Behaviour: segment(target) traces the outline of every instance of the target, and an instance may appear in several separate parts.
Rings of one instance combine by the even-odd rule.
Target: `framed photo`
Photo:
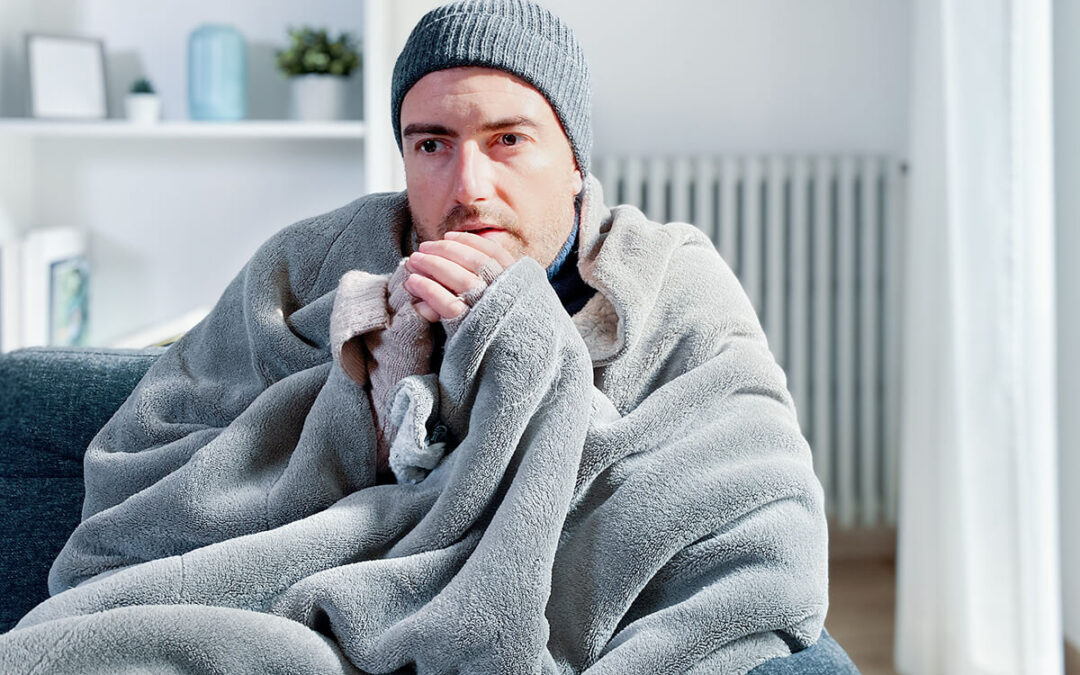
[[[104,46],[101,40],[82,37],[28,34],[26,38],[26,58],[30,91],[30,115],[35,118],[56,119],[103,119],[107,117],[106,80]]]
[[[49,296],[49,345],[80,346],[85,344],[87,333],[89,302],[88,298],[89,284],[89,265],[86,257],[82,255],[50,263]]]
[[[75,228],[61,227],[29,231],[21,242],[21,283],[19,308],[21,319],[21,347],[38,346],[76,346],[84,344],[88,333],[89,317],[90,270],[86,231]]]

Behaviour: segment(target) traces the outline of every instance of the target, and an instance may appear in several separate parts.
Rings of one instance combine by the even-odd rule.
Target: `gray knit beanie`
[[[413,85],[425,75],[434,71],[463,66],[482,66],[503,70],[519,77],[537,89],[550,103],[570,142],[577,164],[583,175],[587,175],[592,141],[591,120],[591,90],[589,70],[582,50],[571,29],[549,11],[527,0],[465,0],[448,4],[430,11],[416,25],[396,63],[392,81],[392,121],[398,146],[402,149],[400,118],[402,100]]]

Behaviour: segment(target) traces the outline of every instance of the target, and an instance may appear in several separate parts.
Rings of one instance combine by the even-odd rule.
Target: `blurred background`
[[[1080,424],[1073,413],[1080,401],[1080,284],[1071,261],[1080,253],[1080,93],[1080,45],[1080,4],[1072,0],[755,0],[543,0],[577,32],[591,64],[594,90],[594,167],[609,203],[636,203],[658,220],[689,220],[707,232],[744,283],[783,366],[824,487],[831,522],[832,598],[828,627],[866,673],[1080,673],[1080,584],[1071,572],[1080,562],[1080,505],[1070,478],[1080,479]],[[438,3],[427,0],[159,0],[0,0],[0,350],[41,344],[138,347],[169,337],[198,322],[261,242],[289,223],[332,210],[368,192],[401,189],[404,183],[389,120],[389,83],[394,60],[415,20]]]

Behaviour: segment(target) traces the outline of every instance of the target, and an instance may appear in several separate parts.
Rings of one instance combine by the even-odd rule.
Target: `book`
[[[21,244],[17,239],[0,242],[0,353],[11,351],[21,346],[21,300],[20,296],[21,276]]]
[[[22,242],[21,267],[21,346],[81,346],[87,342],[89,323],[89,296],[90,272],[85,233],[73,228],[54,228],[31,231]]]

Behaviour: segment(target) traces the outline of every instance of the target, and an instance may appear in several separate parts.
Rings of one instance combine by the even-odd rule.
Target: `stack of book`
[[[0,352],[31,346],[79,346],[85,344],[88,335],[90,271],[85,232],[72,228],[53,228],[33,231],[21,238],[0,241]]]

